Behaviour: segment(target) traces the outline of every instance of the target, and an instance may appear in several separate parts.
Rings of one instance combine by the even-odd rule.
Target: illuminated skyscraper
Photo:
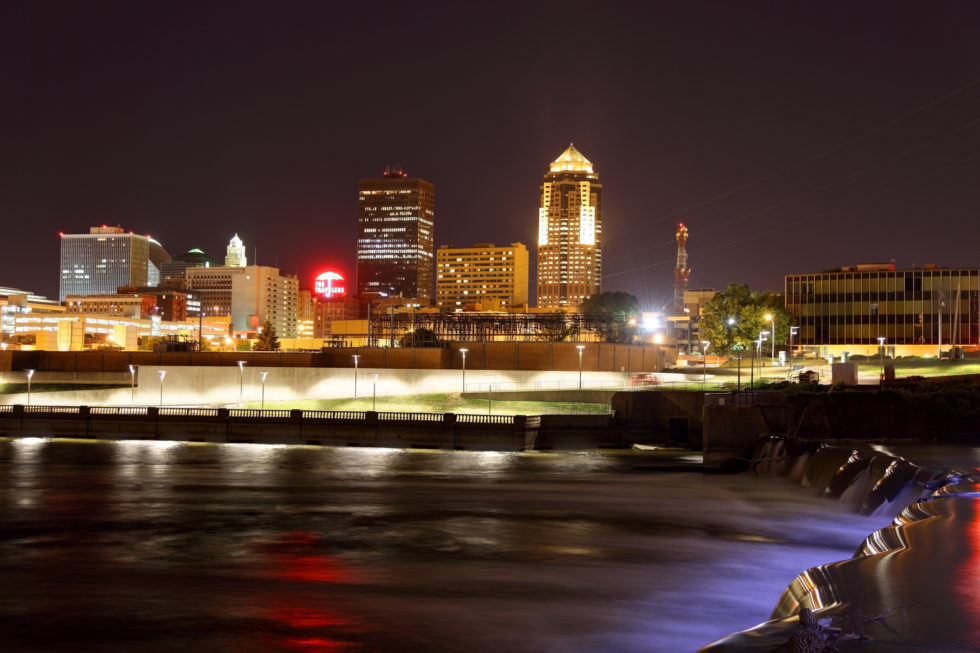
[[[592,294],[599,292],[601,281],[601,185],[591,163],[571,144],[551,165],[540,190],[538,255],[537,268],[537,306],[545,308],[575,307]]]
[[[226,251],[225,264],[226,267],[247,267],[247,259],[245,249],[243,242],[236,233],[230,241]]]
[[[171,259],[160,243],[148,236],[126,233],[119,227],[91,227],[89,234],[61,234],[59,301],[63,302],[68,295],[114,294],[119,286],[157,286],[160,280],[160,267]]]
[[[424,300],[431,300],[433,289],[434,187],[430,182],[417,178],[410,178],[401,170],[387,170],[383,178],[364,179],[359,182],[358,207],[357,270],[356,286],[358,294],[366,292]]]

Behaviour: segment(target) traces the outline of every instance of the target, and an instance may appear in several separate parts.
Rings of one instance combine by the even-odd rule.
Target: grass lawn
[[[394,396],[377,396],[376,409],[380,412],[413,412],[486,414],[488,407],[487,399],[462,398],[456,393]],[[610,406],[604,403],[522,401],[502,401],[492,400],[492,413],[518,415],[561,414],[603,414],[609,412]],[[347,410],[363,411],[372,409],[372,397],[358,397],[360,398],[314,399],[287,401],[265,401],[265,409],[279,408],[342,411]],[[259,402],[247,402],[243,405],[248,408],[259,408]]]
[[[933,358],[911,358],[909,359],[885,359],[884,363],[894,365],[897,377],[919,376],[926,377],[980,374],[980,361],[972,360],[944,360]],[[881,361],[873,359],[859,362],[859,371],[873,373],[879,372],[881,368]]]

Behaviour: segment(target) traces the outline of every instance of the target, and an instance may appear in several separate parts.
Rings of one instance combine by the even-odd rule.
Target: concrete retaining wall
[[[16,406],[0,406],[0,435],[12,437],[68,437],[119,440],[123,439],[318,445],[518,451],[526,449],[587,449],[623,445],[608,416],[545,416],[541,417],[462,415],[451,414],[304,411],[298,410],[160,409],[154,407],[99,408],[86,406],[68,407]]]
[[[21,371],[27,368],[53,372],[128,372],[128,365],[161,367],[180,366],[237,366],[237,361],[244,360],[250,367],[354,367],[353,356],[358,354],[360,367],[391,369],[461,369],[462,363],[461,348],[468,349],[467,368],[475,370],[546,371],[577,371],[579,367],[578,345],[584,346],[581,362],[583,371],[604,372],[658,372],[673,363],[672,352],[656,345],[630,346],[599,343],[557,343],[520,341],[516,342],[453,342],[437,348],[328,348],[318,352],[174,352],[170,353],[93,351],[71,352],[9,350],[0,352],[0,371]]]
[[[34,393],[32,403],[60,405],[161,405],[159,371],[165,371],[162,405],[215,406],[260,401],[262,394],[261,371],[266,371],[265,400],[270,401],[354,397],[354,369],[286,367],[276,368],[251,367],[246,365],[241,373],[238,367],[162,366],[141,367],[137,373],[133,398],[128,387],[106,390],[93,389]],[[462,373],[457,370],[421,370],[358,368],[357,373],[357,397],[371,397],[375,391],[378,397],[414,394],[460,392],[462,388]],[[466,388],[473,392],[485,392],[492,381],[494,392],[529,387],[578,387],[579,372],[550,372],[496,371],[493,375],[467,370]],[[582,374],[585,387],[623,387],[623,374],[590,372]],[[0,395],[0,404],[28,403],[25,393]],[[59,382],[48,377],[55,373],[37,372],[32,380],[34,384]],[[101,373],[88,373],[91,379],[96,380]],[[376,389],[373,382],[375,372],[378,376]],[[14,382],[25,383],[23,375]],[[129,374],[125,373],[125,383],[129,383]],[[86,378],[79,373],[78,383]]]

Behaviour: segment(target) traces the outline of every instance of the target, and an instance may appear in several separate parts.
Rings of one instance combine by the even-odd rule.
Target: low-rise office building
[[[877,355],[882,343],[890,355],[936,355],[956,346],[968,351],[977,349],[980,339],[980,306],[977,301],[980,290],[980,269],[960,268],[952,269],[929,265],[922,268],[898,270],[891,264],[865,264],[809,274],[795,274],[785,276],[785,306],[799,327],[792,344],[813,349],[819,355],[840,355],[844,350],[852,354]]]

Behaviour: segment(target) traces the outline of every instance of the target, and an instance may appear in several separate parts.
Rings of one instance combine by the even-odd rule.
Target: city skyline
[[[261,265],[275,265],[305,281],[328,267],[353,275],[357,181],[396,163],[437,185],[440,197],[435,245],[535,241],[540,166],[572,141],[600,165],[604,183],[603,287],[636,293],[644,306],[661,305],[671,294],[676,222],[689,225],[690,288],[723,288],[729,281],[778,291],[783,275],[849,264],[896,259],[900,267],[930,263],[952,267],[976,264],[971,244],[980,203],[973,188],[977,170],[980,45],[972,35],[979,9],[971,3],[894,3],[881,8],[834,2],[813,6],[684,4],[610,5],[555,16],[543,7],[522,7],[476,26],[464,7],[426,3],[414,13],[399,4],[376,8],[298,6],[287,12],[258,4],[181,6],[95,4],[5,7],[0,22],[0,75],[9,100],[0,110],[7,132],[0,182],[0,216],[19,244],[0,257],[1,283],[56,297],[57,235],[107,223],[154,235],[172,254],[199,246],[214,257],[237,230]],[[589,45],[578,51],[557,47],[572,32]]]

